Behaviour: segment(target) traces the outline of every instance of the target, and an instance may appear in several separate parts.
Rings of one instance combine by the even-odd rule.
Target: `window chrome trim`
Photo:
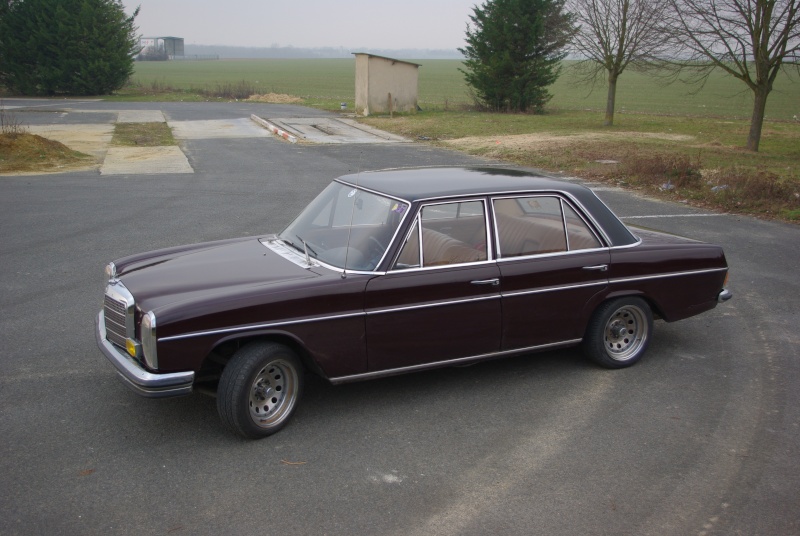
[[[396,254],[387,268],[389,273],[404,273],[427,270],[466,266],[473,266],[495,262],[493,245],[491,239],[491,234],[488,203],[486,198],[481,196],[469,196],[469,197],[435,198],[420,203],[414,216],[409,231],[405,236]],[[467,202],[480,202],[483,206],[484,227],[487,251],[485,260],[472,262],[430,266],[424,266],[422,227],[422,212],[425,207],[440,205]],[[417,228],[418,234],[419,259],[420,265],[416,267],[402,268],[396,268],[397,262],[413,232],[415,224]],[[453,218],[441,218],[435,221],[447,220]]]
[[[706,269],[678,272],[673,272],[643,276],[627,277],[610,279],[609,284],[632,282],[656,279],[660,279],[707,273],[724,272],[728,271],[728,267],[720,268]]]
[[[503,298],[530,295],[558,291],[597,286],[607,286],[608,282],[604,278],[604,280],[580,284],[552,287],[544,287],[536,289],[508,292],[502,292],[501,294]]]
[[[491,197],[490,201],[495,234],[496,258],[499,261],[515,259],[557,255],[577,252],[596,251],[614,247],[603,230],[591,216],[587,210],[572,196],[565,192],[560,191],[548,192],[544,191],[539,193],[505,194]],[[533,197],[554,197],[558,200],[561,213],[561,220],[565,238],[566,250],[557,252],[511,257],[503,257],[499,243],[500,237],[499,227],[497,221],[497,212],[494,204],[495,200],[503,200],[507,199],[516,200]],[[564,206],[565,202],[579,218],[598,242],[601,247],[576,250],[570,250],[568,231]],[[589,214],[590,222],[585,218],[584,213]],[[640,243],[641,239],[632,234]]]
[[[613,250],[620,250],[632,248],[641,245],[643,241],[638,235],[632,234],[632,236],[637,240],[633,243],[620,246],[612,246],[608,249]]]
[[[543,259],[560,256],[571,255],[576,255],[584,253],[595,253],[605,251],[609,251],[615,248],[609,248],[605,246],[600,248],[586,249],[567,251],[563,251],[530,255],[510,257],[505,257],[497,259],[497,263],[509,263],[514,261],[538,259]]]
[[[472,196],[496,198],[522,196],[553,195],[557,195],[565,197],[572,203],[573,207],[577,207],[581,210],[577,211],[588,219],[592,226],[602,237],[601,243],[605,243],[609,247],[626,247],[624,246],[615,246],[603,228],[597,221],[592,214],[577,198],[567,191],[556,189],[542,189],[538,190],[522,190],[515,192],[509,192],[487,191],[480,193],[473,193],[468,195]],[[440,200],[458,199],[465,194],[452,194],[454,195],[418,199],[417,203],[423,203],[431,201]],[[590,194],[594,196],[617,220],[621,220],[595,192],[590,188],[588,188]],[[638,237],[628,229],[629,236],[634,239]]]
[[[583,339],[574,339],[565,341],[503,351],[481,354],[467,357],[403,367],[359,374],[329,378],[330,382],[335,385],[413,372],[434,368],[464,364],[495,358],[505,357],[525,353],[575,345],[580,343]]]
[[[413,203],[405,199],[395,196],[376,190],[368,188],[358,184],[345,181],[340,178],[337,178],[332,181],[338,183],[365,191],[381,197],[390,198],[404,203],[411,207]]]

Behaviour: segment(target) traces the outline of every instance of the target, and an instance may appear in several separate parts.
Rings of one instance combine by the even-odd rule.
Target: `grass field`
[[[138,92],[171,88],[182,90],[212,90],[218,86],[246,81],[260,93],[275,93],[301,96],[313,104],[332,106],[342,101],[352,104],[354,100],[355,61],[351,59],[264,59],[260,60],[239,60],[160,62],[136,62],[133,79]],[[721,74],[713,75],[702,89],[680,83],[666,84],[663,80],[639,73],[628,72],[623,74],[618,85],[617,106],[618,113],[641,113],[738,118],[749,118],[752,105],[751,93],[742,82]],[[458,109],[471,103],[463,77],[459,70],[462,62],[454,60],[419,60],[419,102],[422,109]],[[549,104],[550,110],[604,110],[607,89],[602,85],[592,89],[579,83],[568,62],[563,74],[550,90],[554,97]],[[766,116],[768,120],[792,120],[795,116],[800,117],[800,77],[781,74],[768,101]]]

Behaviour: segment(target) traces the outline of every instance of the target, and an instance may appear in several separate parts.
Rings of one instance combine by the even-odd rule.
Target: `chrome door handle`
[[[604,272],[608,270],[608,265],[606,264],[602,264],[602,265],[589,266],[585,266],[581,269],[585,270],[598,271]]]
[[[498,286],[500,283],[499,278],[492,278],[494,279],[480,280],[475,280],[471,281],[471,284],[478,285],[487,285]]]

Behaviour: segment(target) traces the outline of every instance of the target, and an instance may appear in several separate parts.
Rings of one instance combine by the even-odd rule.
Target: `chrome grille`
[[[106,337],[110,342],[123,348],[126,348],[127,331],[126,324],[127,326],[126,318],[127,304],[116,300],[110,296],[106,294],[104,301],[104,312],[106,332]]]

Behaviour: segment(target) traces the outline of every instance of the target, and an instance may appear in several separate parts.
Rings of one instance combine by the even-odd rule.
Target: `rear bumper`
[[[728,289],[722,289],[718,295],[717,300],[718,303],[722,303],[731,299],[733,295],[732,294]]]
[[[95,333],[98,346],[107,359],[113,364],[122,382],[139,395],[150,398],[159,398],[181,396],[191,394],[195,375],[193,371],[159,374],[148,372],[137,362],[106,339],[106,332],[104,314],[101,310],[97,318]]]

